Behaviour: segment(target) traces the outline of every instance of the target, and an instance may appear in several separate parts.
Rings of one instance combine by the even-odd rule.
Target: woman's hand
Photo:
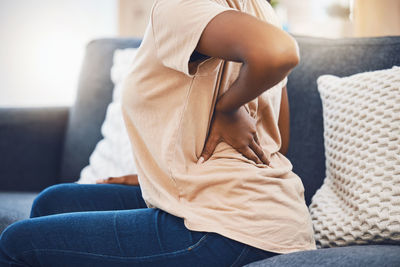
[[[100,179],[96,181],[96,184],[122,184],[135,186],[139,185],[138,176],[135,174],[131,175],[127,175],[118,177],[109,177],[105,179]]]
[[[268,165],[269,161],[262,149],[257,136],[256,129],[256,121],[250,115],[242,105],[239,109],[231,112],[221,112],[216,109],[212,121],[210,131],[201,155],[198,161],[199,165],[210,158],[219,142],[223,141],[230,145],[247,158],[254,161],[255,163]]]

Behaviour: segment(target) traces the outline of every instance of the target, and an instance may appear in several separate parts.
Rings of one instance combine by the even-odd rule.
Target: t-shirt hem
[[[249,245],[260,249],[277,253],[281,254],[285,254],[295,252],[307,250],[316,250],[316,243],[310,243],[306,245],[300,246],[293,246],[289,247],[285,246],[280,246],[271,242],[245,236],[237,232],[231,231],[228,229],[219,227],[218,225],[213,225],[201,224],[192,222],[185,218],[184,219],[184,225],[190,230],[197,231],[214,232],[220,234],[229,238]],[[212,231],[209,229],[213,229]]]

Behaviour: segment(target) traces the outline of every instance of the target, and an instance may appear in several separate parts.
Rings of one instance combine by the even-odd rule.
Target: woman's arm
[[[216,111],[229,112],[236,110],[244,104],[252,100],[285,78],[289,73],[299,62],[299,55],[297,43],[291,36],[284,31],[249,14],[238,11],[228,10],[217,15],[208,23],[201,36],[198,44],[195,50],[205,55],[243,63],[238,78],[218,101]]]
[[[243,104],[247,103],[255,98],[284,79],[300,60],[297,43],[291,36],[282,30],[251,15],[238,11],[229,10],[221,13],[216,16],[208,23],[201,36],[195,51],[204,55],[242,63],[239,75],[229,88],[217,101],[209,134],[198,162],[201,163],[207,160],[212,154],[218,142],[224,141],[248,158],[257,163],[269,164],[269,160],[265,154],[258,139],[254,120],[244,111]]]
[[[289,147],[290,133],[290,119],[289,104],[286,85],[282,88],[282,93],[281,100],[279,117],[278,124],[281,137],[281,147],[279,152],[285,155],[286,155]]]

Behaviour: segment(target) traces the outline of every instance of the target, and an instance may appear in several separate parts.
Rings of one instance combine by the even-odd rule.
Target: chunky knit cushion
[[[326,161],[326,176],[322,186],[313,197],[309,207],[315,232],[315,237],[318,248],[342,246],[359,244],[388,243],[395,243],[400,244],[400,67],[395,66],[391,69],[361,73],[342,78],[331,75],[322,75],[317,79],[318,89],[323,103],[324,138]]]
[[[133,158],[133,154],[123,119],[121,109],[121,100],[122,86],[124,79],[130,70],[131,62],[133,61],[138,48],[128,48],[130,49],[117,50],[114,52],[113,65],[111,69],[111,79],[115,85],[113,93],[113,99],[107,108],[106,117],[101,127],[101,132],[104,138],[98,142],[89,159],[89,165],[83,168],[81,172],[80,177],[77,183],[88,184],[96,183],[97,179],[113,176],[120,176],[137,173]]]

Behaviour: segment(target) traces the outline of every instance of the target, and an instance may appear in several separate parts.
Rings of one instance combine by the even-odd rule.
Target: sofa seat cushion
[[[358,246],[353,246],[329,248],[324,248],[320,249],[295,252],[276,256],[248,264],[244,267],[262,267],[277,266],[281,267],[292,266],[300,267],[304,266],[311,267],[318,267],[322,266],[327,267],[335,267],[339,266],[344,267],[363,267],[367,266],[371,267],[392,266],[400,266],[400,246],[396,245],[356,245]]]
[[[29,218],[31,207],[34,199],[38,193],[36,192],[0,192],[0,233],[9,225],[17,221]]]

